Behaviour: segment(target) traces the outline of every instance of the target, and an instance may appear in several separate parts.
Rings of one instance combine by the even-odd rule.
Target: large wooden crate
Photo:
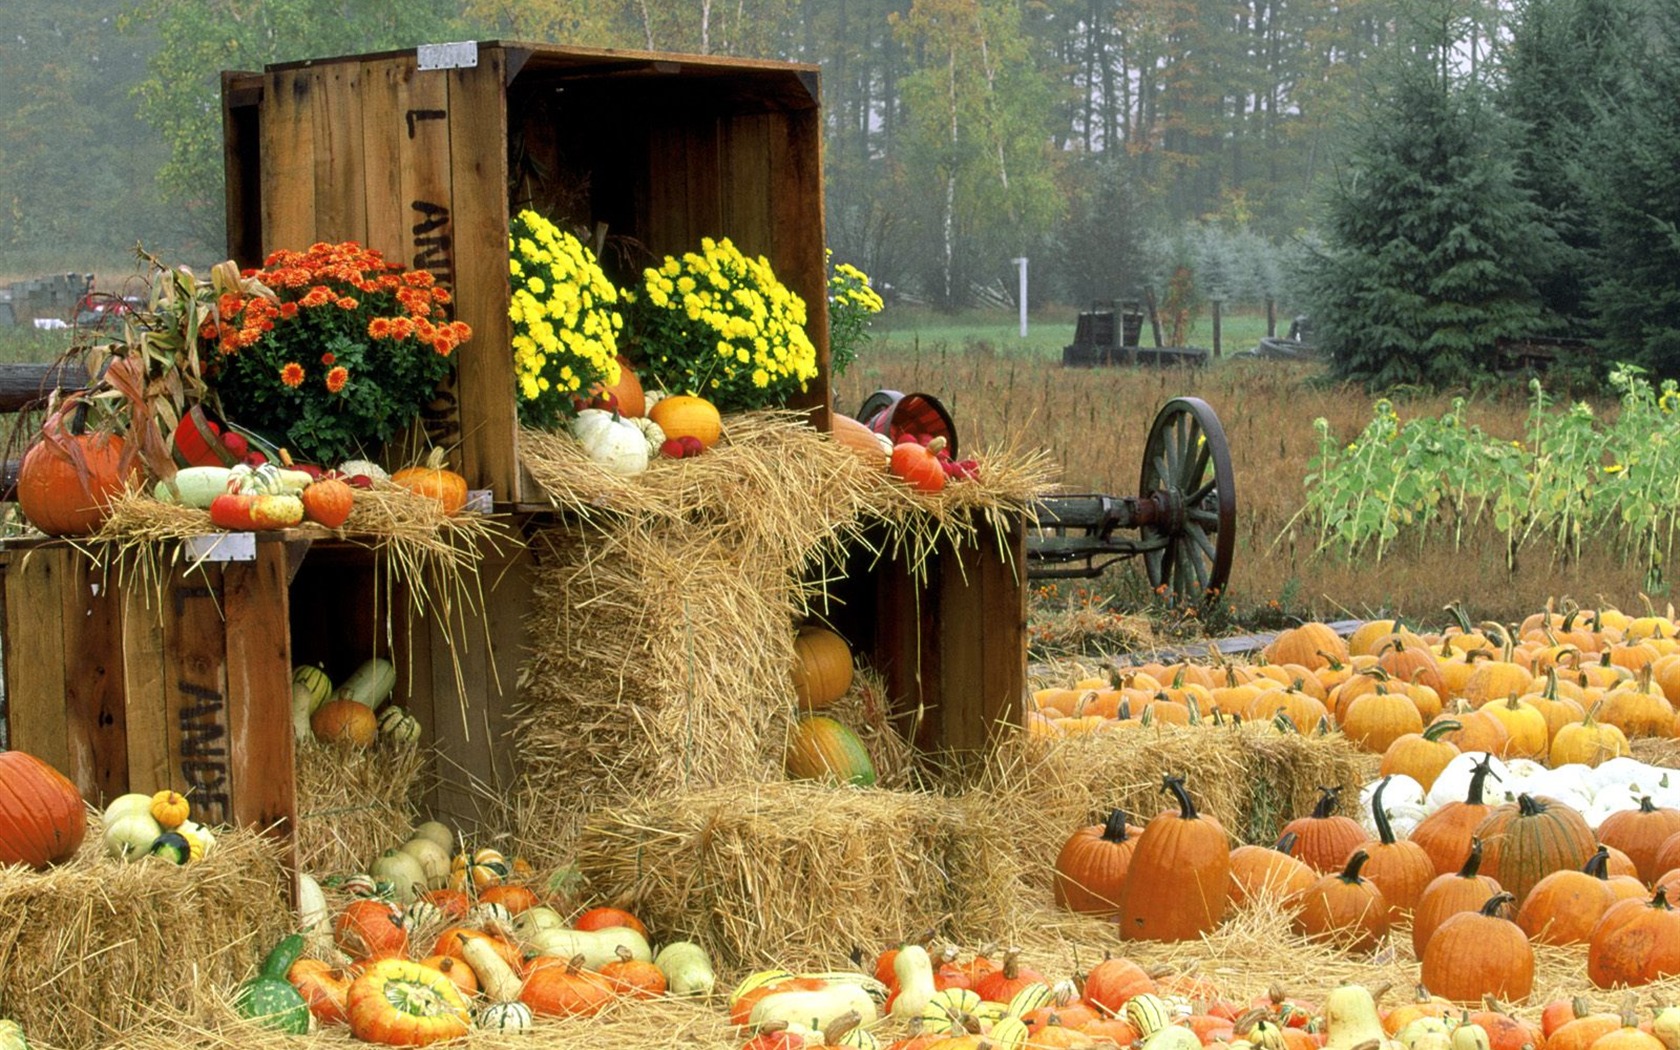
[[[455,294],[456,314],[476,332],[462,352],[452,385],[425,416],[429,441],[460,449],[453,462],[474,489],[490,489],[497,504],[515,506],[535,498],[519,471],[514,373],[509,347],[507,233],[511,213],[528,204],[568,226],[605,233],[604,264],[622,285],[663,256],[696,249],[702,237],[730,237],[747,253],[766,255],[783,281],[805,299],[822,372],[800,404],[822,417],[829,402],[825,254],[817,68],[807,65],[496,42],[453,46],[469,51],[472,64],[429,69],[439,59],[428,49],[328,59],[223,75],[229,251],[243,265],[254,265],[271,250],[353,239],[409,265],[431,269]]]
[[[229,253],[248,266],[275,249],[350,238],[410,265],[432,269],[454,291],[456,314],[475,328],[452,383],[425,417],[428,440],[459,449],[452,462],[476,489],[489,489],[497,509],[542,515],[541,494],[521,471],[508,319],[507,232],[510,215],[527,205],[579,229],[605,234],[603,262],[618,283],[631,284],[642,266],[696,247],[703,236],[729,236],[746,252],[766,255],[781,278],[806,301],[821,374],[800,403],[824,429],[830,400],[819,76],[813,65],[488,41],[442,53],[426,48],[281,65],[223,76]],[[905,723],[927,750],[978,749],[999,721],[1018,721],[1025,684],[1024,564],[1019,523],[1000,537],[986,527],[978,551],[941,550],[930,567],[860,565],[844,630],[887,676],[895,704],[917,714]],[[460,765],[443,776],[505,782],[507,748],[498,748],[500,688],[491,699],[438,707],[426,728],[457,733]],[[487,603],[482,622],[462,623],[462,638],[520,638],[522,598]],[[511,690],[513,657],[493,644],[484,652],[499,666],[499,686]],[[471,791],[445,787],[452,809],[471,805]],[[518,569],[484,578],[524,580]],[[445,638],[433,630],[429,644],[441,653]]]
[[[295,813],[290,702],[291,650],[287,597],[288,545],[275,538],[256,544],[253,561],[211,562],[170,573],[155,590],[118,577],[66,542],[10,543],[0,548],[0,594],[3,598],[6,746],[32,753],[67,773],[90,803],[99,804],[125,792],[171,789],[190,794],[197,818],[208,824],[238,823],[288,835]]]

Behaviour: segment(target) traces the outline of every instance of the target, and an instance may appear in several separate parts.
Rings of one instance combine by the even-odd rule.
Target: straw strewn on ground
[[[104,1041],[110,1034],[158,1014],[190,1016],[197,1002],[247,977],[256,963],[292,925],[289,882],[270,843],[253,831],[220,831],[216,848],[202,862],[181,866],[149,858],[127,864],[105,857],[101,826],[91,819],[87,842],[71,862],[42,872],[0,866],[0,1012],[22,1024],[33,1044],[82,1048]]]

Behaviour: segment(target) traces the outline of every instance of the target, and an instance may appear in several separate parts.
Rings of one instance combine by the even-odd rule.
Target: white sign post
[[[1018,268],[1019,335],[1024,340],[1028,334],[1028,309],[1027,305],[1028,285],[1028,259],[1024,257],[1016,257],[1011,260]]]

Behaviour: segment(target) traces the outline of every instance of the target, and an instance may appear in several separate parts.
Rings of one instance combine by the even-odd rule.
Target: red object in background
[[[895,445],[907,441],[916,441],[924,445],[934,437],[944,437],[949,457],[956,459],[958,443],[954,422],[945,407],[932,395],[921,393],[906,394],[891,390],[879,390],[865,400],[858,414],[858,419],[876,433],[886,435]]]
[[[196,405],[182,419],[175,429],[172,436],[176,461],[183,466],[230,466],[237,462],[223,443],[221,426],[207,417]]]

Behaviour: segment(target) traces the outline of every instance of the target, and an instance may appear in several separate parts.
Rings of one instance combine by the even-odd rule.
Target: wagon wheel
[[[1196,397],[1180,397],[1166,403],[1155,418],[1148,437],[1141,474],[1139,500],[1149,502],[1159,512],[1147,516],[1156,520],[1140,522],[1141,537],[1150,548],[1143,552],[1150,586],[1159,592],[1164,585],[1178,603],[1211,603],[1224,589],[1229,575],[1236,536],[1236,501],[1230,457],[1223,426],[1210,406]]]

